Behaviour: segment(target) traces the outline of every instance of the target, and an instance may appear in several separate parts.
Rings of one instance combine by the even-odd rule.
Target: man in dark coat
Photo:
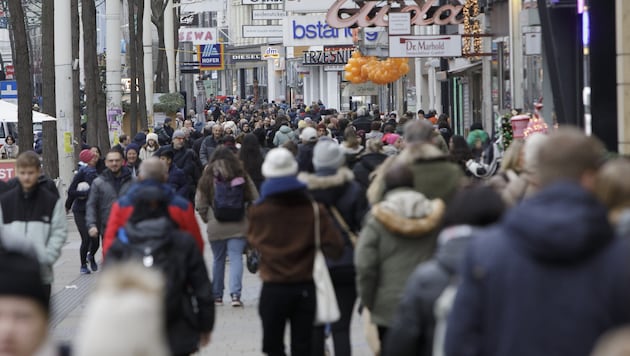
[[[366,107],[362,107],[357,110],[357,119],[356,119],[352,121],[352,125],[356,128],[357,131],[364,130],[362,131],[369,132],[371,129],[371,124],[372,120],[368,113]]]
[[[630,322],[630,249],[628,240],[615,237],[607,218],[607,211],[592,194],[596,172],[604,157],[605,148],[597,139],[585,136],[580,130],[565,128],[551,134],[535,154],[538,170],[537,175],[540,191],[511,210],[498,225],[479,232],[472,238],[461,271],[461,281],[449,319],[445,345],[447,356],[472,355],[561,355],[588,356],[599,337],[608,330]]]
[[[172,145],[165,146],[160,150],[172,150],[173,154],[173,163],[186,174],[190,186],[189,193],[187,197],[191,202],[194,201],[194,194],[196,190],[196,183],[201,176],[202,168],[201,163],[199,159],[192,149],[186,148],[185,143],[186,135],[183,130],[176,130],[173,134]]]

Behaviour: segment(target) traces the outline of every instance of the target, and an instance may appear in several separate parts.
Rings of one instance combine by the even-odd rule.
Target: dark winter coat
[[[169,174],[167,184],[171,186],[176,193],[177,194],[187,199],[190,197],[191,191],[190,193],[191,185],[189,179],[183,171],[173,164],[169,168]]]
[[[389,330],[387,339],[382,352],[382,356],[405,356],[432,355],[435,324],[435,303],[442,293],[450,283],[455,283],[457,271],[462,262],[473,229],[467,225],[449,227],[442,231],[438,239],[438,249],[432,259],[419,265],[414,271],[407,281],[406,286]]]
[[[313,156],[313,152],[316,142],[307,142],[309,143],[298,144],[298,153],[296,159],[298,163],[298,171],[303,172],[313,173],[315,170],[312,162]]]
[[[597,339],[608,330],[630,322],[630,240],[616,238],[608,221],[606,209],[597,202],[593,195],[574,183],[564,182],[549,186],[512,209],[499,225],[479,232],[471,239],[461,274],[461,281],[448,323],[445,350],[448,356],[471,355],[561,355],[584,356],[589,355]]]
[[[115,177],[108,168],[92,182],[86,208],[86,224],[88,228],[97,227],[100,234],[104,234],[105,225],[108,220],[111,208],[115,201],[127,191],[133,182],[133,179],[129,168],[122,166],[120,176]]]
[[[199,149],[199,157],[201,162],[203,166],[206,166],[211,158],[214,151],[221,143],[215,139],[213,135],[210,135],[204,138]]]
[[[370,174],[381,164],[386,160],[388,156],[383,153],[368,153],[361,156],[358,161],[353,168],[353,172],[356,180],[360,185],[365,193],[368,189],[370,182]]]
[[[194,353],[198,348],[200,333],[212,331],[214,323],[214,306],[211,284],[203,257],[191,235],[175,228],[172,222],[166,217],[156,219],[144,220],[134,224],[128,223],[125,227],[126,234],[130,242],[137,241],[162,239],[167,237],[171,239],[170,252],[170,262],[179,273],[170,274],[178,278],[167,278],[168,300],[166,307],[167,315],[167,335],[172,354],[176,355]],[[129,247],[116,239],[107,253],[107,263],[129,259]],[[180,301],[175,306],[171,301]],[[191,298],[196,299],[194,307]]]
[[[307,184],[308,190],[316,201],[323,204],[329,209],[334,206],[339,212],[352,232],[357,235],[360,231],[362,221],[367,209],[367,200],[364,194],[361,194],[361,188],[354,180],[354,175],[348,168],[342,167],[338,171],[331,175],[324,175],[320,173],[312,174],[304,173],[298,174],[298,179]],[[353,261],[354,257],[354,246],[347,232],[345,232],[341,225],[331,213],[331,217],[338,229],[344,239],[344,252],[342,257],[335,261],[328,261],[329,268],[333,269],[337,267],[351,267],[354,269]]]
[[[365,132],[370,132],[371,130],[371,126],[372,120],[370,116],[361,116],[356,119],[352,121],[352,125],[356,128],[356,131],[360,131],[362,130]]]
[[[68,189],[68,196],[65,203],[65,207],[68,211],[71,207],[74,214],[85,214],[86,209],[86,205],[90,190],[77,191],[77,187],[79,183],[84,182],[91,186],[94,180],[98,175],[95,167],[89,166],[84,166],[76,173]]]

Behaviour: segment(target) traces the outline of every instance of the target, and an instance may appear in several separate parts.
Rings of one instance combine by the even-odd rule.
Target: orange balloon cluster
[[[388,58],[382,61],[373,56],[365,57],[358,51],[355,51],[344,68],[346,79],[352,83],[358,84],[369,81],[381,85],[394,82],[409,72],[408,58]]]

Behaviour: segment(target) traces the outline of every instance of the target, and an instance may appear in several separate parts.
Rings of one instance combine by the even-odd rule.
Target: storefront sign
[[[207,45],[199,45],[197,52],[199,56],[199,69],[203,71],[204,70],[224,70],[224,64],[223,55],[224,49],[223,44],[211,44]]]
[[[327,24],[334,28],[346,28],[356,25],[360,27],[379,26],[387,27],[389,22],[385,18],[390,11],[395,12],[414,12],[415,16],[411,20],[411,24],[421,26],[436,25],[459,24],[463,22],[463,17],[457,18],[464,6],[462,5],[443,5],[434,9],[434,3],[439,2],[436,0],[416,0],[416,5],[408,5],[401,8],[391,9],[391,5],[386,5],[377,8],[379,2],[375,1],[367,1],[358,9],[341,9],[347,0],[337,0],[331,8],[327,11],[326,20]]]
[[[326,48],[322,51],[305,51],[303,54],[303,65],[340,65],[348,63],[348,61],[355,49],[352,45],[348,47],[340,47]]]
[[[283,27],[280,25],[242,25],[242,37],[245,38],[258,38],[256,37],[265,38],[276,37],[281,38],[283,35]]]
[[[320,15],[303,15],[301,16],[288,16],[284,21],[283,42],[285,46],[310,46],[333,45],[351,45],[353,37],[351,28],[334,28],[328,25],[324,17]],[[374,43],[378,36],[378,32],[372,31],[365,31],[365,40],[367,44]]]
[[[335,4],[336,0],[285,0],[285,10],[287,11],[301,13],[311,13],[316,12],[325,13],[329,9]],[[353,0],[346,0],[344,8],[346,7],[351,8],[356,7],[356,6]]]
[[[205,44],[209,44],[213,43],[217,41],[217,28],[179,28],[179,42],[191,42],[195,45]]]
[[[230,55],[230,61],[231,63],[244,62],[249,62],[260,61],[261,59],[261,54],[259,53],[244,53],[242,54],[234,54]]]
[[[438,36],[389,36],[389,57],[459,57],[462,53],[462,45],[461,36],[457,35],[442,35]]]
[[[262,46],[261,49],[261,58],[262,60],[273,59],[277,59],[281,58],[282,54],[282,47],[280,46]]]
[[[0,180],[6,182],[11,179],[15,177],[15,160],[11,159],[13,160],[1,160],[0,163]]]
[[[198,17],[196,13],[190,13],[192,14],[182,15],[180,17],[180,25],[183,26],[194,26],[194,27],[198,26]]]
[[[325,65],[324,67],[324,71],[327,72],[339,72],[344,71],[344,65]]]
[[[379,95],[379,87],[375,84],[371,82],[367,82],[360,84],[347,84],[343,90],[342,95],[343,97],[352,96],[374,96]]]
[[[223,11],[223,0],[180,0],[180,9],[182,13],[191,12],[196,12],[219,11]]]
[[[284,0],[242,0],[242,5],[251,5],[270,4],[282,4]]]
[[[402,13],[390,13],[388,16],[389,31],[389,35],[411,35],[411,14],[407,12]]]
[[[286,16],[286,12],[282,10],[272,9],[256,9],[252,10],[252,19],[255,20],[269,20],[267,19],[274,20],[282,19]]]

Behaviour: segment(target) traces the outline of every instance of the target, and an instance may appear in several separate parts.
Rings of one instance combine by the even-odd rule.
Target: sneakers
[[[88,253],[87,256],[87,260],[89,261],[91,270],[94,272],[98,271],[98,266],[95,260],[95,257],[90,253]]]
[[[214,302],[215,306],[223,306],[223,302],[222,298],[215,298]]]
[[[241,301],[239,296],[235,295],[232,295],[232,299],[231,304],[232,307],[242,307],[243,305]]]
[[[87,266],[88,265],[82,265],[80,269],[80,273],[83,274],[89,274],[91,273]]]

